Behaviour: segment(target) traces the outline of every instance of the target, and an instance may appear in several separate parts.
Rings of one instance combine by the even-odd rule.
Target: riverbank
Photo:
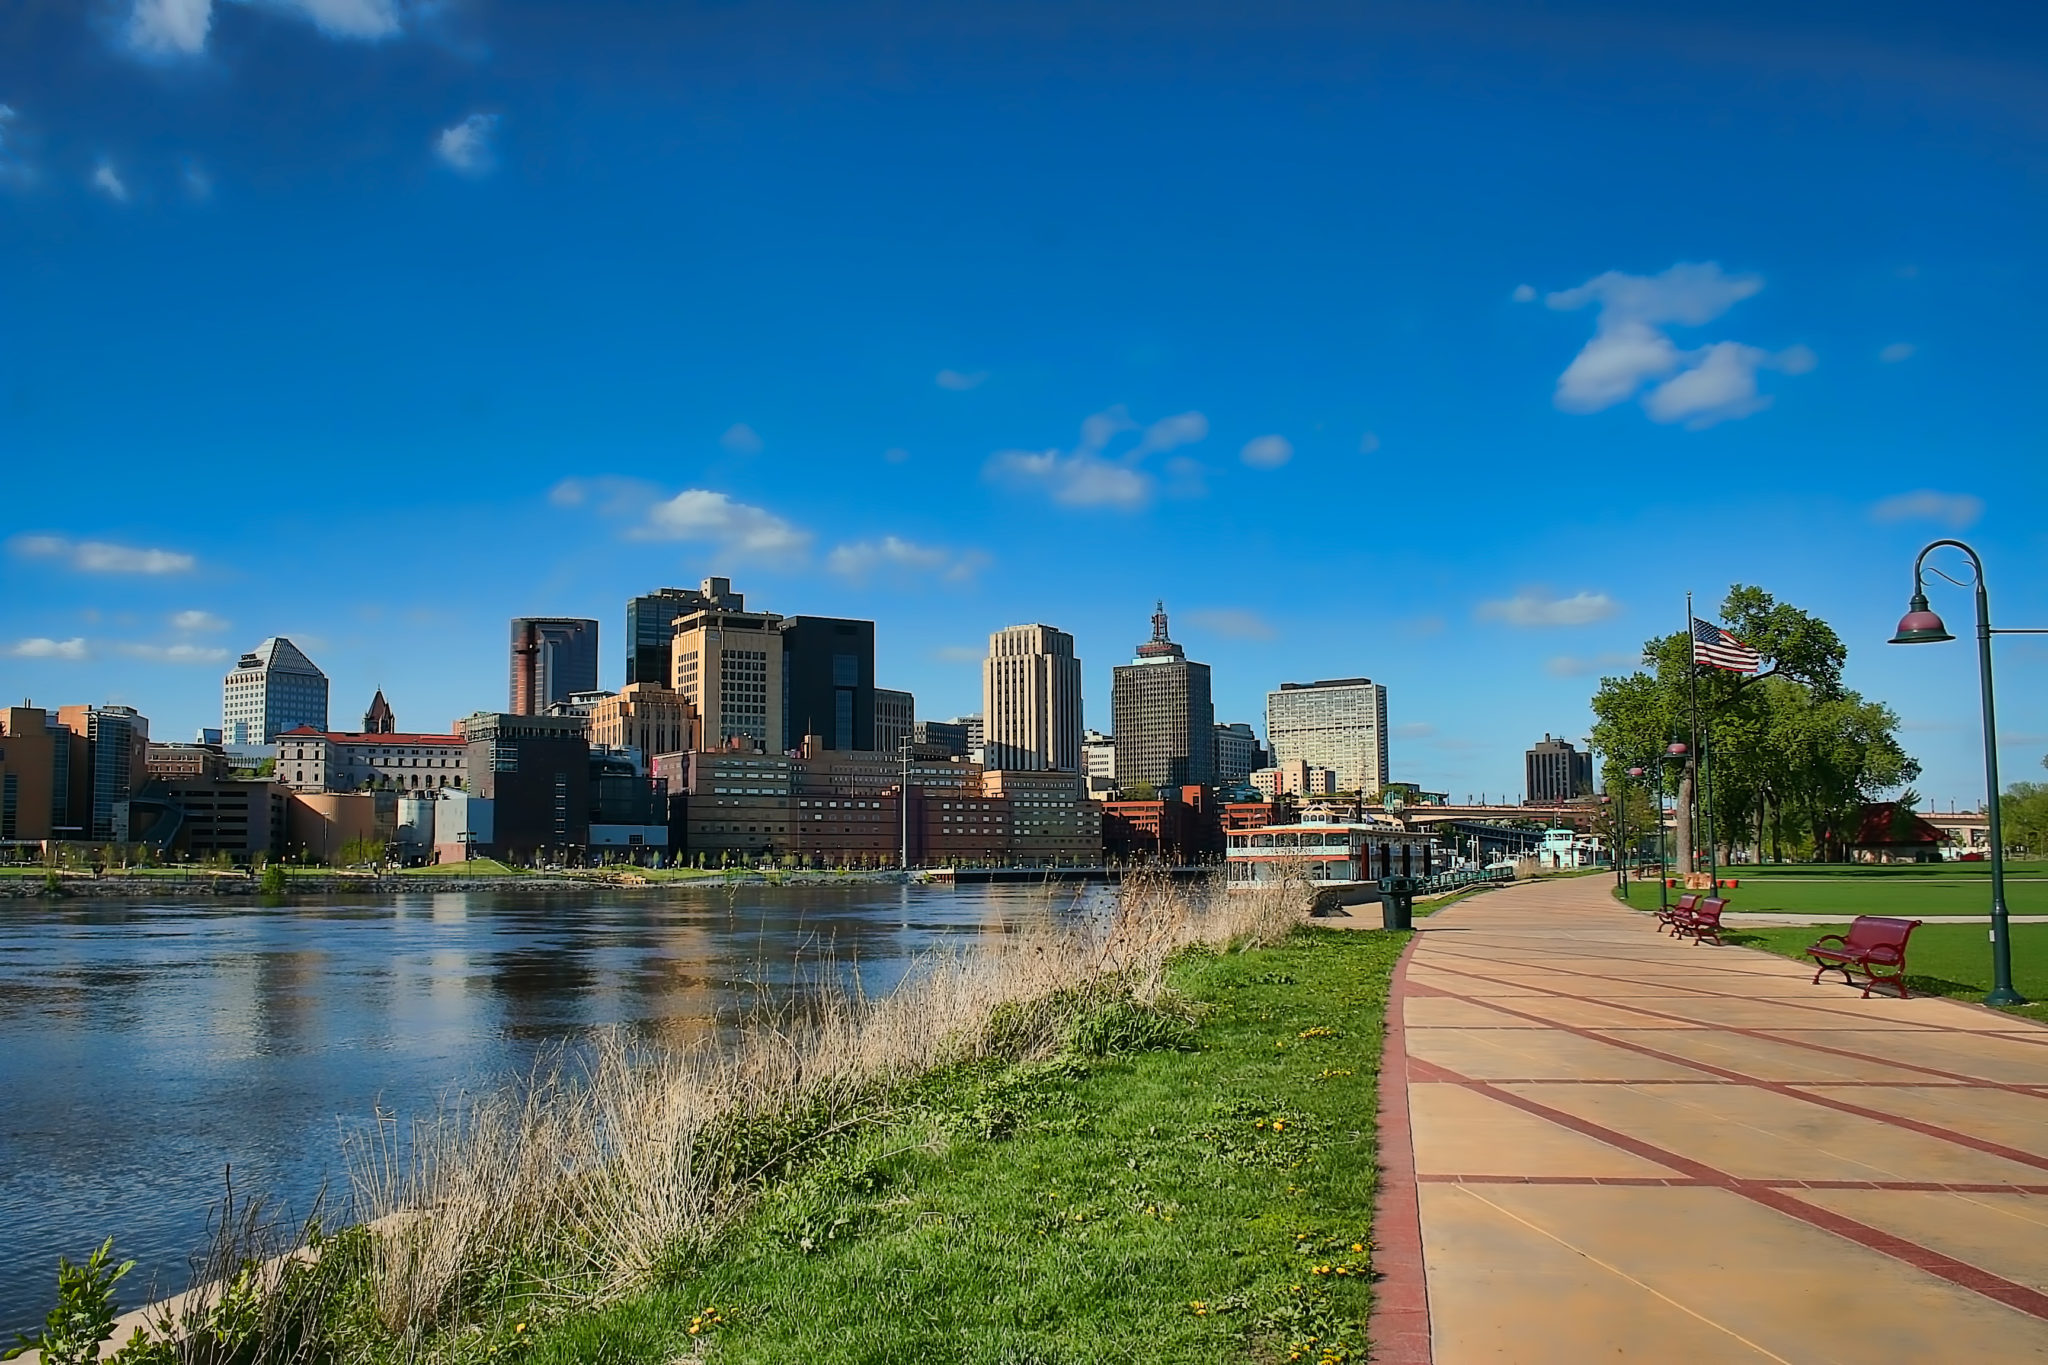
[[[287,867],[281,891],[266,891],[260,876],[238,871],[151,868],[110,871],[100,875],[87,871],[43,869],[8,869],[0,877],[0,899],[131,899],[233,897],[252,899],[264,896],[426,894],[480,890],[553,890],[660,891],[680,885],[831,885],[853,883],[895,884],[925,879],[924,873],[895,870],[845,870],[651,869],[533,872],[492,863],[487,870],[463,871],[427,867],[378,873]]]

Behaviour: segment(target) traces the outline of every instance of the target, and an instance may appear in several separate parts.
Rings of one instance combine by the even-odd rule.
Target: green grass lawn
[[[475,877],[479,878],[512,877],[530,875],[526,869],[513,867],[491,858],[478,858],[463,861],[398,869],[397,875],[405,876],[462,878]]]
[[[1990,987],[1992,970],[1988,926],[1929,924],[1915,930],[1907,948],[1907,986],[1914,994],[1941,995],[1979,1002]],[[2048,924],[2011,926],[2011,944],[2015,987],[2032,1002],[2048,1002]],[[1723,932],[1726,941],[1806,961],[1803,950],[1825,933],[1840,931],[1828,926],[1749,928]],[[2048,1003],[2030,1003],[2013,1011],[2048,1023]],[[1837,976],[1822,979],[1840,982]]]
[[[939,1076],[816,1166],[777,1187],[713,1255],[661,1288],[599,1313],[538,1327],[529,1362],[675,1361],[1090,1365],[1094,1362],[1362,1361],[1375,1160],[1376,1077],[1388,980],[1405,935],[1304,929],[1276,949],[1182,959],[1173,976],[1198,1019],[1172,1048],[970,1068]],[[511,1321],[483,1338],[506,1341]]]
[[[1724,869],[1724,874],[1739,878],[1742,885],[1725,893],[1732,911],[1847,915],[1867,914],[1917,918],[1950,915],[1989,915],[1989,876],[1982,872],[1948,872],[1947,868],[1969,868],[1971,864],[1950,864],[1927,871],[1876,868],[1820,870],[1803,877],[1789,871],[1757,875],[1753,868]],[[2048,914],[2048,870],[2035,863],[2008,868],[2007,905],[2012,914]],[[1658,902],[1657,884],[1630,882],[1628,901],[1635,908],[1655,908]]]

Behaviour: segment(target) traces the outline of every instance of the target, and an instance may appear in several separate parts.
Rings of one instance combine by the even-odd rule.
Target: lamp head
[[[1939,616],[1932,611],[1924,592],[1916,591],[1910,600],[1908,613],[1900,620],[1896,635],[1888,642],[1894,644],[1912,644],[1946,642],[1954,639]]]
[[[1640,767],[1632,767],[1627,770],[1627,775],[1632,778],[1642,778],[1645,774],[1645,770]]]
[[[1683,758],[1688,752],[1688,747],[1683,741],[1674,741],[1667,746],[1666,754],[1673,759]]]

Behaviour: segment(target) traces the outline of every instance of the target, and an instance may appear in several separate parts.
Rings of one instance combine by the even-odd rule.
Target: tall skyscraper
[[[1556,804],[1591,794],[1593,789],[1591,756],[1577,751],[1569,741],[1554,738],[1546,733],[1543,741],[1531,747],[1525,754],[1525,804]]]
[[[77,824],[95,841],[116,838],[115,806],[133,795],[146,779],[149,742],[148,721],[131,707],[116,705],[101,707],[78,705],[58,708],[59,725],[86,741],[86,768],[82,784],[74,771],[70,797]]]
[[[325,732],[328,722],[329,681],[324,673],[286,637],[273,637],[262,642],[256,649],[241,656],[233,670],[223,680],[223,742],[230,745],[257,745],[271,743],[278,734],[306,725]]]
[[[837,751],[871,751],[875,745],[877,696],[874,681],[874,625],[872,621],[804,616],[780,619],[782,731],[786,748],[796,746],[808,735],[819,736],[825,749]]]
[[[510,627],[510,714],[543,715],[549,706],[575,692],[596,690],[598,674],[598,621],[587,618],[513,618]]]
[[[1182,647],[1170,640],[1167,615],[1161,602],[1153,617],[1152,639],[1138,647],[1132,663],[1114,668],[1112,701],[1117,779],[1122,786],[1143,782],[1158,788],[1214,783],[1215,750],[1210,666],[1188,660]]]
[[[1080,771],[1082,724],[1081,662],[1075,655],[1072,635],[1044,624],[1010,626],[991,635],[983,669],[983,762],[992,769]]]
[[[709,595],[676,622],[673,644],[673,687],[696,707],[700,725],[699,744],[705,750],[756,747],[777,755],[793,742],[784,732],[782,633],[780,615],[722,607]],[[724,580],[712,579],[708,584],[730,585]]]
[[[887,754],[900,752],[903,745],[911,741],[915,722],[915,702],[913,693],[899,690],[876,688],[875,693],[874,749]]]
[[[706,604],[736,611],[745,610],[744,595],[732,592],[729,578],[706,578],[698,590],[667,587],[628,600],[625,636],[625,682],[670,687],[674,683],[672,651],[675,619]]]
[[[1287,683],[1268,695],[1267,734],[1273,767],[1296,761],[1335,772],[1337,789],[1375,797],[1389,778],[1386,741],[1387,689],[1367,678],[1346,678],[1301,684]]]

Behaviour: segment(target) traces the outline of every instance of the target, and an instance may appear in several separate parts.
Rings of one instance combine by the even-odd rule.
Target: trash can
[[[1413,902],[1421,881],[1414,876],[1395,875],[1380,879],[1379,884],[1384,928],[1390,930],[1411,930],[1413,926]]]

